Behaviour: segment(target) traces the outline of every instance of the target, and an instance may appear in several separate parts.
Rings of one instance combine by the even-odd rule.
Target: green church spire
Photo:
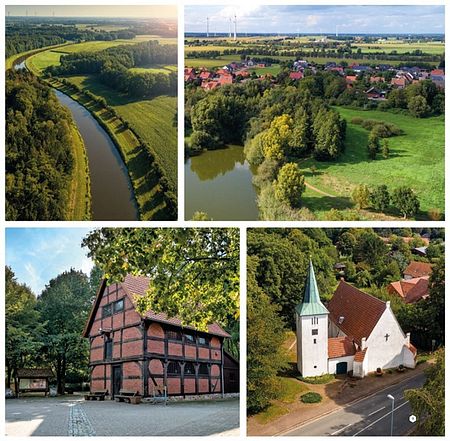
[[[298,315],[303,316],[315,315],[324,314],[328,314],[329,312],[326,308],[321,302],[318,289],[313,266],[311,259],[310,258],[309,266],[304,295],[303,302],[296,307],[296,311]]]

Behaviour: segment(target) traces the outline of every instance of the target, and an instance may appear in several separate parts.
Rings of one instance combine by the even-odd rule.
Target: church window
[[[312,323],[313,325],[317,325],[318,323],[318,317],[312,317]]]
[[[314,338],[313,343],[316,344],[317,342],[316,338],[315,340]]]
[[[318,335],[318,329],[312,329],[312,335]]]

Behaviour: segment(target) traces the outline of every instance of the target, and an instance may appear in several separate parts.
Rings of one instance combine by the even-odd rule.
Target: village
[[[289,70],[289,79],[294,83],[301,80],[306,76],[315,74],[320,71],[333,72],[345,79],[346,87],[350,89],[358,85],[367,85],[362,91],[369,100],[381,101],[386,99],[389,91],[396,89],[403,89],[409,85],[425,80],[431,80],[438,88],[445,89],[445,72],[444,68],[434,69],[428,69],[415,66],[405,66],[398,68],[385,64],[379,64],[374,67],[356,64],[344,65],[333,62],[329,62],[324,65],[320,65],[306,60],[295,60]],[[184,67],[184,81],[188,84],[193,84],[207,91],[229,84],[240,83],[255,79],[262,80],[267,80],[277,85],[277,76],[272,73],[264,73],[264,69],[272,67],[270,62],[256,61],[251,57],[246,57],[246,61],[232,62],[218,69],[202,67],[198,68]],[[259,74],[253,68],[258,68]]]

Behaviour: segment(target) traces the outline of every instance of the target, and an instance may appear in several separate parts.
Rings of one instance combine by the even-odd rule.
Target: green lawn
[[[60,50],[49,50],[41,52],[32,56],[27,59],[26,64],[27,66],[35,75],[40,76],[44,69],[52,65],[59,65],[61,56],[64,54],[62,47]]]
[[[166,96],[161,96],[151,99],[134,101],[99,82],[92,76],[73,76],[66,79],[80,87],[86,88],[95,95],[104,97],[108,103],[115,109],[118,115],[123,117],[148,145],[154,155],[160,162],[164,172],[169,180],[176,189],[177,185],[177,131],[173,123],[176,113],[177,105],[177,101],[176,97]]]
[[[266,68],[258,67],[250,68],[248,69],[250,72],[254,70],[257,75],[265,75],[269,74],[275,76],[280,72],[280,65],[278,64],[274,64]]]
[[[68,209],[68,220],[91,220],[91,214],[90,181],[87,158],[83,141],[76,125],[72,126],[73,139],[74,167],[72,181],[70,191],[70,197]]]
[[[346,152],[335,162],[320,162],[310,159],[301,161],[300,166],[304,172],[307,182],[321,190],[337,197],[333,198],[322,195],[309,189],[305,191],[303,198],[305,205],[321,217],[331,208],[342,209],[353,207],[349,196],[354,187],[360,184],[366,184],[370,187],[385,184],[392,190],[402,185],[410,186],[418,195],[421,205],[421,218],[425,220],[428,210],[436,208],[444,212],[444,116],[421,119],[417,119],[409,116],[393,114],[388,112],[352,110],[343,108],[336,108],[347,121]],[[368,135],[368,131],[357,125],[352,124],[350,120],[357,116],[367,119],[376,119],[394,123],[406,133],[401,136],[389,138],[390,157],[386,159],[369,160],[366,147]],[[309,168],[313,163],[317,169],[313,176]]]

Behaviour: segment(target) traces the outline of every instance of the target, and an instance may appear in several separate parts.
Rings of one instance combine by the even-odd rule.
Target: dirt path
[[[336,196],[325,192],[317,188],[306,182],[305,181],[305,186],[310,189],[318,193],[328,197],[335,198]]]

